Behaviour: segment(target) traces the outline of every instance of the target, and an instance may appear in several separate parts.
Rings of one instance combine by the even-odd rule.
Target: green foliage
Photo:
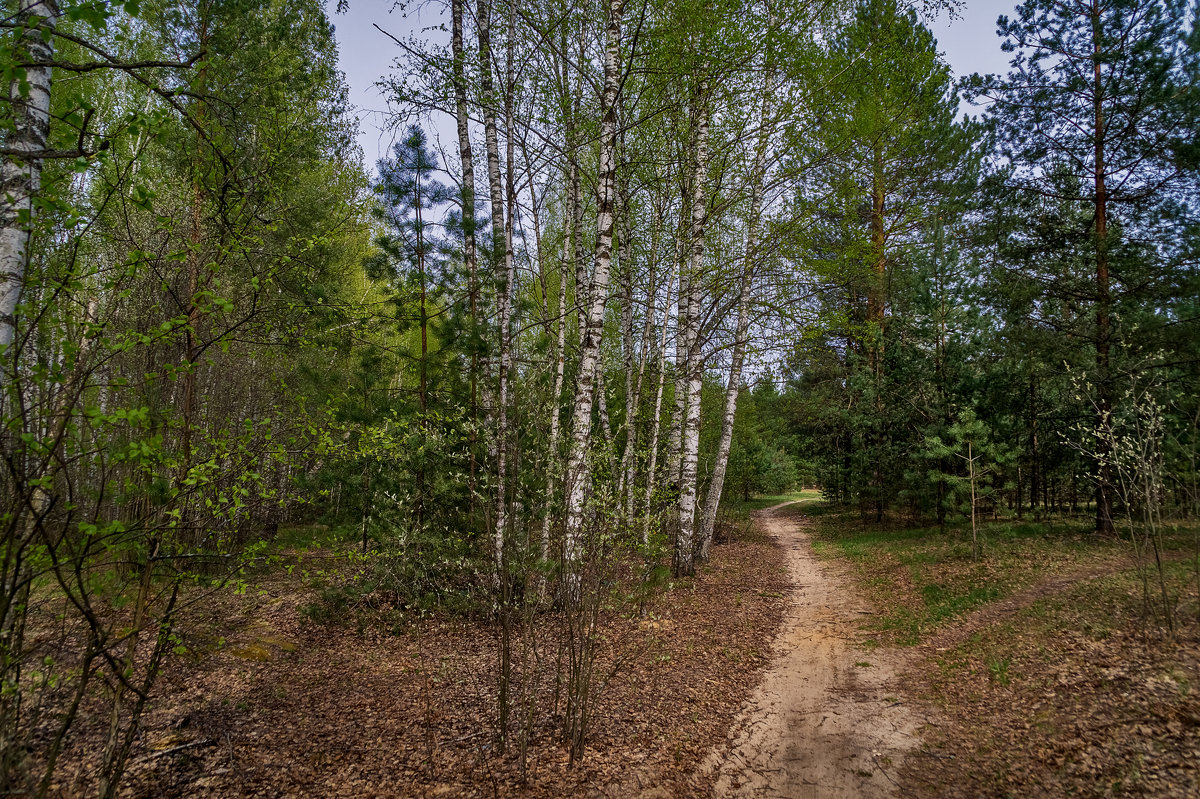
[[[781,495],[801,484],[802,474],[795,458],[771,428],[781,421],[773,409],[778,397],[769,383],[752,392],[744,389],[740,398],[734,425],[734,435],[729,457],[727,488],[744,502],[748,502],[753,494]]]
[[[984,185],[980,259],[988,265],[983,300],[1004,327],[997,349],[1025,368],[996,374],[1028,442],[1023,466],[1034,498],[1051,481],[1069,478],[1074,486],[1081,472],[1095,479],[1098,531],[1110,533],[1114,484],[1104,452],[1081,457],[1078,449],[1044,434],[1047,426],[1076,429],[1113,411],[1129,384],[1144,374],[1190,359],[1195,340],[1191,310],[1196,292],[1193,270],[1183,264],[1195,264],[1196,173],[1178,147],[1200,121],[1194,86],[1194,57],[1185,46],[1189,19],[1187,4],[1168,0],[1120,0],[1076,8],[1030,0],[999,21],[999,33],[1013,58],[1007,76],[973,76],[962,83],[968,97],[985,100],[999,165]],[[1077,401],[1067,382],[1065,369],[1084,375],[1098,388],[1097,408]]]
[[[947,501],[964,515],[970,515],[976,506],[992,499],[995,493],[1004,487],[1003,483],[997,485],[996,480],[1001,468],[1011,457],[1010,449],[994,439],[991,429],[969,409],[960,412],[954,424],[949,427],[943,435],[927,437],[921,457],[935,464],[925,475],[931,485],[944,484],[948,490]],[[954,462],[955,468],[945,472],[939,465]]]
[[[407,48],[411,72],[390,82],[405,116],[463,100],[467,117],[497,113],[486,178],[509,207],[516,280],[507,298],[485,219],[464,230],[463,198],[488,194],[456,180],[419,127],[409,127],[370,181],[359,163],[331,23],[318,0],[62,2],[57,32],[25,15],[0,28],[0,77],[16,101],[32,96],[29,58],[40,37],[56,46],[48,147],[29,209],[0,213],[6,231],[29,231],[14,344],[0,354],[3,562],[7,564],[0,613],[0,743],[0,792],[37,793],[27,753],[52,763],[72,695],[107,701],[117,728],[100,759],[98,794],[115,794],[164,657],[183,656],[182,609],[202,606],[207,590],[251,590],[254,575],[288,568],[314,591],[310,620],[400,623],[433,611],[484,615],[498,624],[505,716],[515,641],[541,659],[535,619],[561,609],[573,752],[582,745],[601,612],[645,605],[670,583],[661,564],[680,518],[679,424],[670,414],[685,346],[711,370],[729,349],[731,303],[743,266],[753,271],[751,388],[740,392],[727,492],[774,502],[811,483],[878,526],[824,541],[862,566],[884,558],[908,579],[915,601],[880,622],[912,636],[1018,587],[968,562],[961,513],[989,544],[989,566],[1075,546],[1054,530],[982,517],[1074,511],[1097,462],[1114,464],[1122,485],[1151,474],[1154,490],[1126,494],[1121,510],[1200,509],[1195,336],[1197,33],[1178,0],[1105,0],[1090,21],[1041,0],[1027,0],[1001,28],[1016,56],[1010,77],[970,79],[968,92],[993,96],[987,127],[961,117],[951,74],[917,13],[892,0],[825,5],[685,1],[641,8],[620,42],[614,289],[604,323],[593,418],[571,419],[566,407],[585,342],[577,324],[597,255],[592,200],[602,162],[594,77],[605,8],[496,7],[490,57]],[[1097,232],[1096,153],[1088,150],[1088,66],[1107,74],[1110,228]],[[1088,405],[1071,390],[1068,371],[1105,384],[1114,399],[1149,370],[1160,376],[1153,413]],[[1153,419],[1153,458],[1116,445],[1085,452],[1084,430],[1095,418],[1118,427]],[[714,472],[724,380],[705,374],[700,479]],[[673,293],[686,281],[698,289],[698,338],[670,355],[680,298]],[[563,486],[584,487],[583,542],[563,541]],[[584,424],[592,431],[581,473],[564,475],[566,434]],[[936,536],[885,531],[900,515],[939,522]],[[510,339],[513,361],[501,412],[496,342]],[[0,108],[0,140],[11,143],[22,102]],[[695,168],[700,121],[709,121],[707,169]],[[1103,309],[1116,332],[1110,360],[1101,359]],[[563,553],[577,544],[587,554],[564,580]],[[337,565],[308,571],[313,547]],[[485,256],[473,264],[466,244],[477,233]],[[985,144],[999,159],[980,184]],[[1095,273],[1101,254],[1112,271],[1106,286]],[[704,241],[692,240],[692,221],[704,216]],[[512,299],[511,327],[496,313]]]
[[[802,199],[813,222],[799,246],[817,288],[818,322],[794,348],[786,366],[789,377],[786,406],[794,433],[805,440],[814,473],[832,499],[858,502],[863,511],[882,520],[885,509],[902,501],[916,512],[944,508],[922,475],[914,475],[925,436],[943,433],[954,411],[951,398],[960,388],[963,363],[955,357],[971,345],[964,333],[963,297],[970,280],[957,246],[963,202],[974,184],[979,162],[977,125],[957,120],[957,102],[947,66],[940,60],[932,36],[913,14],[884,1],[861,3],[829,52],[826,74],[837,76],[818,88],[815,98],[822,110],[814,136],[809,138],[813,192]]]
[[[36,795],[42,767],[51,768],[62,744],[73,745],[72,691],[108,704],[101,713],[114,724],[88,790],[110,797],[118,789],[146,702],[167,659],[178,655],[185,612],[222,587],[248,588],[247,578],[269,559],[267,541],[280,521],[302,510],[308,498],[293,492],[292,477],[314,456],[324,432],[295,391],[303,365],[329,359],[329,307],[351,295],[363,236],[357,197],[364,181],[348,154],[350,124],[330,25],[320,4],[311,0],[247,0],[225,4],[63,3],[55,34],[42,27],[58,62],[51,95],[49,147],[72,154],[43,163],[32,215],[12,220],[31,232],[15,340],[0,364],[4,459],[2,555],[7,568],[0,621],[0,678],[11,687],[0,710],[0,789]],[[6,27],[0,53],[5,80],[17,80],[20,32]],[[45,679],[29,680],[23,666],[45,659]],[[25,638],[26,624],[37,629],[56,618],[52,635]],[[0,114],[0,127],[12,129],[11,103]]]

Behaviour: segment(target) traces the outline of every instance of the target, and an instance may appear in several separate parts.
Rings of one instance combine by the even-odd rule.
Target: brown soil
[[[904,652],[880,648],[867,650],[857,645],[858,621],[867,610],[852,589],[849,575],[835,564],[818,561],[811,547],[808,522],[802,515],[777,513],[783,505],[760,512],[757,522],[784,548],[792,580],[787,613],[774,645],[773,659],[761,684],[742,710],[725,743],[710,753],[701,772],[714,774],[716,795],[734,797],[820,797],[824,799],[868,799],[896,795],[898,765],[916,745],[920,720],[906,700],[896,678],[910,658]]]

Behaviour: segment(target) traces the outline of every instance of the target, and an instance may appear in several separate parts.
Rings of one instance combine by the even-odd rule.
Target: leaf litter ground
[[[516,732],[503,752],[497,742],[497,643],[491,626],[446,616],[419,620],[397,633],[372,625],[318,624],[306,621],[301,609],[314,598],[297,577],[279,574],[263,581],[256,596],[222,592],[189,643],[201,642],[215,630],[232,630],[219,648],[192,646],[204,656],[173,656],[148,710],[122,795],[130,797],[495,796],[682,796],[709,792],[704,777],[693,773],[703,756],[722,740],[737,711],[758,680],[782,613],[788,581],[780,548],[761,533],[749,532],[715,549],[712,561],[697,578],[677,585],[654,600],[646,618],[603,612],[596,670],[597,689],[585,761],[569,770],[555,710],[555,629],[538,632],[538,648],[516,663],[516,684],[539,686],[523,778]],[[101,719],[93,717],[61,762],[55,793],[76,796],[93,771],[103,740]],[[522,718],[528,693],[515,691],[513,717]]]

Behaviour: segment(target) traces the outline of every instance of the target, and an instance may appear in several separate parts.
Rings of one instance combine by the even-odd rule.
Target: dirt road
[[[791,604],[774,645],[774,657],[763,682],[743,708],[726,743],[709,754],[703,769],[716,774],[716,795],[726,797],[774,797],[792,799],[871,799],[895,795],[895,772],[906,753],[916,746],[919,722],[896,683],[906,655],[892,649],[867,650],[855,645],[858,622],[866,610],[836,565],[816,560],[803,519],[776,513],[782,505],[759,512],[756,520],[784,547],[793,584]]]

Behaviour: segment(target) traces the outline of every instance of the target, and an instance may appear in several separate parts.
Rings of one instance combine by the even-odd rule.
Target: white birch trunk
[[[601,101],[601,127],[598,165],[596,262],[592,281],[584,335],[580,345],[580,366],[575,390],[572,435],[566,475],[567,492],[565,536],[565,554],[568,598],[573,602],[578,596],[578,566],[583,554],[583,526],[585,501],[588,491],[590,471],[587,458],[592,424],[593,402],[611,265],[614,221],[616,128],[616,109],[620,79],[619,51],[623,0],[609,0],[604,63],[604,80]]]
[[[662,408],[666,378],[666,356],[667,336],[672,297],[671,292],[675,282],[675,273],[678,269],[678,261],[673,266],[673,270],[667,282],[667,292],[663,315],[659,348],[658,379],[648,450],[649,460],[647,468],[645,491],[645,514],[643,520],[643,546],[648,548],[651,523],[652,500],[657,476],[657,466]]]
[[[505,66],[506,77],[504,99],[506,152],[505,157],[506,196],[504,245],[504,271],[501,283],[497,288],[499,325],[501,414],[498,429],[502,434],[502,446],[506,463],[508,458],[509,431],[508,426],[508,397],[514,359],[514,349],[512,311],[517,288],[514,240],[515,215],[517,208],[517,194],[515,170],[515,129],[514,100],[516,81],[516,58],[515,49],[516,7],[514,2],[509,2]],[[507,503],[502,490],[497,507],[505,512],[503,521],[497,513],[497,536],[503,536],[507,529],[504,524],[508,517]],[[508,474],[505,469],[503,487],[507,490]],[[519,524],[519,519],[514,516],[512,526]],[[514,514],[518,514],[520,509],[514,508]]]
[[[582,256],[582,249],[584,245],[583,226],[584,204],[578,185],[573,185],[571,190],[579,200],[576,207],[575,225],[576,255],[574,266],[575,274],[575,306],[577,314],[578,338],[581,347],[587,331],[587,313],[590,305],[593,276],[589,276],[586,262]],[[577,160],[577,155],[572,148],[569,158]],[[580,181],[580,173],[577,167],[574,180]],[[597,185],[597,192],[601,187]]]
[[[741,377],[745,353],[748,346],[749,307],[755,264],[758,253],[760,223],[763,201],[763,185],[766,167],[766,158],[771,136],[769,121],[771,110],[771,57],[767,54],[767,77],[760,110],[760,136],[750,177],[751,189],[742,272],[739,289],[738,310],[734,344],[726,390],[721,433],[699,532],[699,557],[705,561],[709,557],[716,519],[726,474],[740,389]]]
[[[576,249],[574,266],[575,270],[575,306],[577,314],[578,339],[581,349],[586,334],[587,322],[587,310],[590,306],[591,294],[591,281],[582,251],[584,244],[583,218],[585,209],[579,186],[574,184],[570,189],[578,200],[576,207],[574,220]],[[578,56],[581,67],[579,76],[582,80],[582,66],[585,62],[587,47],[581,26],[578,44]],[[582,99],[581,87],[577,87],[573,107],[572,126],[578,118]],[[578,154],[575,149],[576,142],[568,141],[568,157],[578,164]],[[574,176],[576,181],[580,181],[580,172],[577,166]],[[599,193],[601,176],[597,174],[597,193]]]
[[[468,299],[471,323],[473,327],[479,324],[477,251],[475,231],[475,184],[473,156],[469,127],[463,22],[465,0],[452,0],[452,49],[456,123],[462,178],[462,192],[463,258],[468,276]],[[469,380],[470,384],[470,410],[473,422],[477,420],[479,358],[476,352],[472,351]],[[476,490],[476,460],[475,431],[472,427],[468,487],[470,495],[470,506],[474,517]]]
[[[621,229],[618,248],[618,261],[621,272],[623,356],[625,373],[625,446],[622,455],[618,479],[617,496],[624,496],[626,481],[629,477],[627,465],[631,463],[634,444],[635,419],[637,411],[637,398],[634,393],[634,370],[635,358],[633,334],[632,249],[632,240],[628,196],[623,193]]]
[[[13,110],[13,128],[5,143],[10,152],[4,156],[0,169],[0,354],[6,354],[14,340],[16,324],[15,316],[24,279],[32,228],[33,198],[39,190],[43,159],[40,154],[48,148],[51,90],[51,66],[46,66],[53,58],[53,33],[59,13],[56,0],[20,0],[17,18],[25,26],[16,45],[16,52],[33,64],[25,70],[26,97],[21,94],[22,81],[14,78],[9,89],[9,101]]]
[[[695,522],[701,395],[703,371],[700,356],[698,330],[701,280],[699,279],[703,256],[707,205],[705,200],[708,147],[708,113],[705,95],[707,88],[701,85],[697,122],[695,175],[692,190],[692,213],[688,270],[689,299],[685,316],[686,340],[689,345],[682,369],[686,377],[685,415],[681,427],[679,483],[679,522],[672,570],[677,577],[695,574]]]
[[[669,459],[668,464],[669,475],[668,480],[677,486],[680,480],[682,428],[686,409],[686,365],[691,347],[689,337],[691,330],[686,322],[691,300],[690,282],[687,273],[688,248],[685,244],[687,237],[681,233],[677,241],[679,265],[678,274],[679,289],[676,314],[674,410],[672,416],[667,450]]]
[[[748,341],[748,309],[751,286],[750,267],[747,263],[741,282],[735,340],[726,390],[722,423],[722,430],[715,458],[714,468],[700,524],[698,554],[700,559],[707,560],[709,556],[717,513],[725,479],[736,414],[744,356]],[[749,261],[752,244],[747,240],[747,261]],[[748,239],[753,233],[748,232]]]
[[[566,335],[569,312],[567,307],[568,278],[577,264],[581,263],[581,229],[582,221],[579,167],[575,152],[575,124],[582,99],[582,73],[577,73],[570,97],[565,99],[563,107],[564,139],[567,161],[566,175],[567,201],[563,222],[564,237],[559,274],[559,285],[555,350],[556,356],[554,389],[549,448],[550,454],[550,468],[547,475],[541,542],[541,556],[544,562],[551,558],[551,521],[555,491],[563,470],[559,455],[561,432],[561,404],[565,379]],[[561,30],[561,85],[568,85],[569,64],[566,26]]]
[[[578,197],[573,193],[568,198],[564,226],[564,237],[560,270],[557,309],[555,353],[555,375],[550,424],[549,453],[550,468],[547,474],[547,480],[541,538],[541,557],[543,561],[550,559],[550,534],[551,516],[559,466],[558,453],[560,437],[560,403],[564,385],[567,314],[567,266],[571,263],[574,253],[573,237],[575,208],[578,204]],[[578,191],[579,183],[576,175],[577,165],[572,159],[568,164],[567,185],[574,191]]]
[[[634,416],[627,421],[627,435],[625,455],[623,463],[623,472],[625,491],[625,510],[624,517],[631,526],[635,517],[636,494],[634,485],[637,463],[636,445],[637,441],[637,412],[641,405],[645,372],[654,333],[653,324],[653,300],[657,292],[655,268],[661,217],[656,215],[651,233],[650,255],[648,265],[648,298],[642,334],[641,352],[638,358],[638,369],[634,393]]]

